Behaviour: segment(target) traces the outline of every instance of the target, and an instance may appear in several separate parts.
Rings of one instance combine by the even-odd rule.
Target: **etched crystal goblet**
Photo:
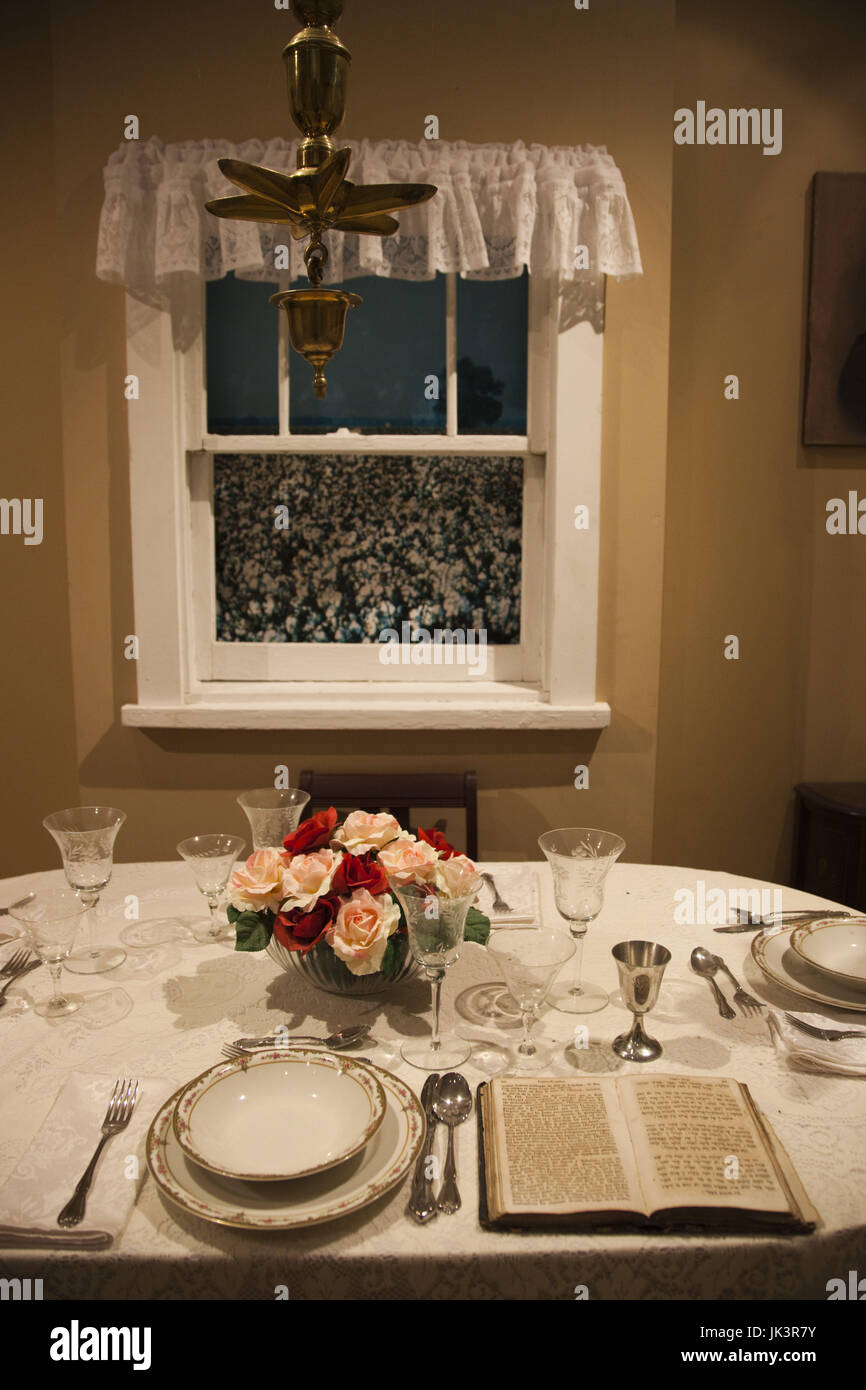
[[[309,793],[297,788],[262,788],[241,793],[236,799],[246,815],[251,829],[253,851],[265,848],[281,848],[286,837],[297,828],[301,815],[310,799]]]
[[[560,1011],[572,1014],[590,1013],[605,1008],[610,998],[601,987],[580,981],[583,943],[590,922],[597,917],[603,907],[605,882],[610,870],[625,848],[625,841],[615,833],[584,827],[549,830],[539,838],[538,843],[551,867],[557,911],[567,921],[576,946],[574,971],[564,975],[550,992],[550,1003]]]
[[[43,824],[55,840],[60,850],[67,881],[79,896],[86,909],[90,909],[87,919],[87,944],[69,956],[65,966],[71,973],[84,974],[104,973],[118,967],[126,958],[126,952],[119,946],[95,946],[93,939],[93,917],[102,892],[110,881],[113,869],[113,849],[116,836],[126,819],[125,813],[117,808],[102,806],[83,806],[54,813],[43,819]]]
[[[465,896],[450,897],[432,883],[402,884],[389,877],[389,883],[404,911],[412,954],[421,965],[432,986],[433,1019],[431,1038],[405,1041],[401,1048],[402,1057],[413,1066],[431,1072],[452,1070],[466,1061],[472,1050],[472,1045],[459,1037],[440,1034],[440,1001],[441,985],[447,969],[458,959],[463,941],[467,914],[477,895],[477,885]]]
[[[189,837],[177,845],[177,851],[189,866],[199,889],[208,904],[211,916],[208,927],[193,931],[194,938],[202,943],[232,940],[233,932],[224,916],[219,915],[220,902],[233,867],[245,846],[244,840],[237,836],[222,834],[208,834]]]
[[[52,998],[34,1005],[35,1012],[49,1019],[61,1018],[77,1011],[84,1001],[78,996],[67,997],[60,992],[59,985],[63,961],[67,959],[80,923],[88,909],[81,896],[70,888],[48,888],[39,890],[28,900],[14,904],[10,909],[10,913],[22,927],[28,945],[48,967],[52,982]]]
[[[516,1049],[515,1059],[518,1070],[536,1070],[544,1066],[550,1058],[550,1048],[540,1048],[530,1037],[531,1028],[562,966],[576,953],[576,944],[572,937],[564,932],[545,928],[536,930],[498,928],[487,943],[487,949],[501,970],[510,993],[520,1009],[523,1025],[523,1037]]]

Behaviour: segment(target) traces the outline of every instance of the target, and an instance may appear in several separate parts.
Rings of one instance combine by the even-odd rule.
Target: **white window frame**
[[[610,707],[595,698],[603,335],[586,322],[559,333],[559,297],[549,282],[529,277],[527,436],[457,434],[456,276],[448,276],[446,433],[442,435],[356,435],[346,431],[310,436],[288,434],[287,330],[281,321],[279,435],[229,436],[207,434],[203,339],[204,286],[195,338],[186,352],[174,348],[169,312],[147,311],[127,297],[127,372],[139,378],[139,397],[128,405],[135,631],[139,639],[138,701],[122,708],[123,723],[140,727],[309,728],[601,728],[610,722]],[[524,462],[524,546],[521,648],[489,647],[487,673],[478,677],[450,667],[382,667],[376,646],[353,646],[349,665],[344,644],[218,643],[214,642],[212,454],[233,453],[518,455]],[[310,647],[315,647],[316,679],[288,678]],[[589,529],[574,529],[575,508],[588,507]],[[231,646],[234,663],[226,667],[218,649]]]

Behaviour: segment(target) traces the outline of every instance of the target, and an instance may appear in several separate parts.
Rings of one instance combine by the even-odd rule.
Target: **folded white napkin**
[[[99,1142],[102,1124],[117,1076],[73,1074],[64,1085],[42,1127],[0,1192],[0,1247],[34,1245],[87,1249],[107,1246],[123,1232],[147,1168],[144,1149],[147,1130],[158,1108],[176,1087],[163,1078],[140,1078],[140,1094],[128,1128],[109,1140],[101,1155],[87,1199],[87,1209],[81,1226],[65,1231],[57,1225],[57,1215],[71,1197]]]
[[[489,873],[494,880],[499,898],[508,905],[508,912],[501,908],[495,912],[493,906],[495,895],[490,883],[485,879],[478,895],[477,906],[490,920],[492,925],[522,924],[539,924],[539,892],[536,872],[521,865],[488,868],[484,865],[479,865],[479,873]]]
[[[829,1041],[813,1038],[797,1029],[782,1014],[770,1013],[767,1019],[770,1034],[778,1052],[791,1063],[808,1071],[854,1076],[866,1076],[866,1038]],[[823,1015],[802,1013],[796,1015],[805,1022],[824,1029],[846,1030],[848,1025],[827,1020]],[[858,1026],[856,1022],[850,1026],[855,1031]],[[866,1034],[866,1016],[863,1029]]]

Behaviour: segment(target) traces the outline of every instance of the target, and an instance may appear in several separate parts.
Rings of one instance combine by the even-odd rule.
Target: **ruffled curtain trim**
[[[531,274],[556,280],[568,299],[567,319],[598,318],[605,274],[625,279],[643,273],[635,228],[623,178],[605,147],[546,147],[541,145],[345,140],[352,150],[350,177],[354,183],[427,182],[438,185],[437,197],[399,214],[400,230],[391,238],[335,233],[325,234],[330,256],[324,283],[338,284],[364,275],[428,281],[438,272],[456,272],[467,278],[493,280],[518,277],[526,266]],[[155,137],[145,142],[122,142],[104,170],[105,195],[99,226],[96,275],[107,282],[122,284],[139,301],[182,317],[194,282],[217,280],[232,272],[241,279],[271,282],[305,279],[302,242],[293,241],[286,226],[228,221],[206,213],[205,201],[239,192],[219,173],[217,159],[227,156],[289,172],[295,169],[297,140],[201,141],[166,145]],[[276,247],[289,247],[289,272],[276,269]]]

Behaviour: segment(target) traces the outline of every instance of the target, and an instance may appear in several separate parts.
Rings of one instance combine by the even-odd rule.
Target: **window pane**
[[[232,274],[206,285],[206,370],[208,429],[209,433],[278,433],[278,310],[267,301],[278,290],[276,285],[238,280]]]
[[[218,641],[375,643],[381,630],[402,625],[486,631],[488,644],[519,644],[520,619],[523,463],[520,458],[246,454],[214,456],[214,501]]]
[[[325,368],[328,384],[325,400],[317,400],[312,387],[313,368],[292,349],[290,364],[290,431],[297,433],[322,433],[345,427],[367,433],[444,433],[446,300],[444,276],[438,274],[433,281],[416,282],[366,276],[349,281],[344,288],[361,296],[364,303],[347,311],[344,345]],[[427,398],[430,376],[438,376],[438,390],[444,407],[441,414],[436,412],[436,401]]]
[[[528,276],[525,270],[520,278],[491,282],[457,279],[458,429],[460,433],[526,434],[528,318]]]

